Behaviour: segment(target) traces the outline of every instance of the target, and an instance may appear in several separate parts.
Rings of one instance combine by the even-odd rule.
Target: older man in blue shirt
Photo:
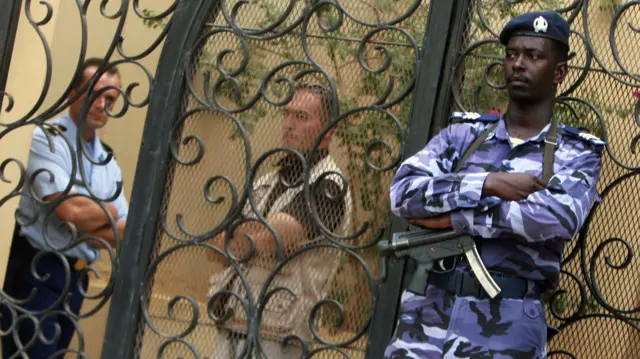
[[[121,87],[118,69],[112,68],[100,76],[93,88],[88,110],[82,124],[83,132],[78,134],[85,93],[81,94],[69,107],[68,113],[47,123],[43,128],[34,128],[27,168],[28,181],[24,189],[19,208],[20,223],[16,227],[4,288],[6,294],[15,300],[25,300],[35,288],[35,296],[21,305],[2,305],[2,330],[13,329],[2,338],[3,357],[8,358],[20,352],[31,358],[49,358],[66,350],[74,334],[76,321],[88,286],[87,267],[99,257],[101,248],[108,246],[115,248],[117,240],[123,237],[129,207],[119,186],[122,180],[121,171],[114,157],[109,157],[111,149],[98,138],[97,129],[104,127],[110,118],[108,114],[119,94],[115,88]],[[88,59],[84,64],[82,73],[73,83],[72,99],[93,78],[104,60]],[[72,227],[78,232],[78,238],[95,238],[87,241],[73,241]],[[78,138],[87,151],[77,148]],[[31,265],[36,265],[37,277],[32,274]],[[78,163],[77,152],[81,153],[82,164]],[[13,338],[16,331],[19,335],[19,343]],[[56,326],[61,329],[56,341]],[[37,259],[38,252],[45,254]],[[16,311],[12,316],[10,308]]]

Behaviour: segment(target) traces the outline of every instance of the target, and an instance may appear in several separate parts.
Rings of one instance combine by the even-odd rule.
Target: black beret
[[[500,34],[499,39],[502,44],[507,45],[509,40],[513,36],[535,36],[548,38],[562,43],[569,47],[569,32],[570,28],[568,22],[561,16],[557,13],[552,11],[543,11],[541,12],[532,12],[523,14],[515,17],[506,24]]]

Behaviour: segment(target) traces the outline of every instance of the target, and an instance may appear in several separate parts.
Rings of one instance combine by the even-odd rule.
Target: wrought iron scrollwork
[[[591,357],[624,358],[637,356],[640,309],[636,293],[637,289],[633,279],[637,264],[636,251],[640,243],[634,225],[637,212],[634,208],[639,162],[636,156],[638,140],[640,101],[640,65],[637,61],[638,17],[640,1],[599,1],[577,0],[570,1],[476,1],[466,36],[467,45],[456,63],[452,92],[455,106],[460,109],[479,112],[504,111],[507,99],[501,69],[504,50],[497,39],[498,33],[509,17],[529,11],[551,9],[563,15],[571,25],[571,57],[569,62],[570,74],[559,90],[555,116],[567,124],[587,130],[607,142],[599,188],[603,200],[594,207],[577,238],[567,245],[562,264],[560,288],[547,298],[549,323],[559,328],[561,332],[550,341],[549,358],[583,358]],[[616,343],[599,335],[586,334],[601,331],[606,322],[611,337],[620,338]]]
[[[16,198],[31,202],[37,211],[32,217],[28,216],[19,209],[15,213],[16,226],[27,227],[32,226],[40,215],[46,217],[42,234],[44,242],[48,244],[48,250],[39,252],[23,269],[31,273],[35,281],[46,283],[52,274],[42,270],[40,263],[47,258],[53,258],[63,266],[65,271],[64,290],[52,304],[40,310],[28,310],[24,307],[41,295],[36,288],[26,297],[12,297],[3,291],[0,295],[1,306],[10,314],[10,327],[1,329],[0,336],[18,338],[18,328],[29,322],[38,328],[25,343],[16,338],[19,351],[18,356],[25,355],[36,340],[46,343],[56,343],[59,339],[60,326],[56,324],[56,334],[50,338],[41,331],[40,325],[49,318],[62,317],[73,324],[77,340],[76,347],[70,347],[56,354],[58,358],[70,353],[85,358],[85,336],[80,326],[80,320],[91,317],[105,308],[112,294],[115,275],[119,270],[116,255],[120,248],[118,231],[115,231],[117,245],[113,247],[101,238],[80,233],[71,222],[54,221],[56,208],[64,201],[77,197],[89,199],[100,207],[108,217],[112,229],[116,229],[116,222],[104,205],[122,194],[122,183],[106,197],[96,194],[92,189],[84,167],[83,159],[87,159],[92,166],[106,166],[114,157],[109,153],[104,160],[94,159],[82,138],[82,129],[91,104],[105,91],[116,90],[122,107],[115,111],[105,109],[110,118],[120,118],[126,115],[131,107],[140,108],[147,106],[153,87],[154,77],[141,60],[157,49],[169,30],[168,25],[153,43],[136,55],[130,56],[123,50],[127,42],[122,35],[124,27],[131,5],[129,0],[114,1],[104,0],[92,6],[90,1],[75,1],[76,13],[62,13],[51,1],[39,1],[37,5],[28,0],[23,5],[24,15],[28,22],[29,31],[34,31],[39,38],[44,56],[44,81],[39,95],[33,106],[19,114],[15,113],[14,102],[22,100],[13,96],[10,88],[0,93],[4,103],[1,115],[15,119],[7,122],[0,123],[0,141],[23,127],[39,128],[46,136],[50,150],[54,151],[53,136],[63,139],[65,149],[71,154],[69,160],[72,167],[67,186],[56,199],[44,200],[37,195],[34,185],[35,180],[55,181],[55,173],[45,168],[27,171],[26,164],[15,158],[4,159],[0,167],[0,180],[14,185],[10,192],[2,194],[0,205],[7,205],[9,200]],[[103,246],[111,268],[108,281],[100,291],[89,293],[85,285],[79,285],[79,292],[75,294],[91,301],[78,316],[69,307],[69,288],[71,284],[71,273],[75,270],[65,252],[89,242]],[[80,34],[79,51],[73,71],[64,90],[59,93],[51,92],[56,59],[52,52],[50,41],[42,30],[44,26],[52,26],[52,20],[55,16],[80,18],[79,27],[76,31]],[[81,75],[83,63],[87,57],[88,29],[92,26],[86,22],[90,12],[107,19],[113,20],[116,25],[114,34],[103,55],[104,63],[87,83],[79,89],[73,89],[73,79]],[[149,89],[146,94],[139,94],[139,83],[132,83],[122,88],[108,87],[95,91],[96,81],[106,72],[115,67],[121,68],[131,66],[143,72]],[[70,138],[62,129],[49,125],[49,121],[61,115],[74,102],[85,95],[76,138]],[[69,233],[67,245],[57,246],[51,243],[49,233],[53,226],[65,226]],[[139,10],[139,0],[135,0],[132,7],[141,20],[169,18],[176,7],[177,0],[162,14],[152,17],[142,15]],[[76,273],[78,283],[100,276],[99,270],[90,265]],[[75,192],[73,188],[76,176],[88,192],[87,196]],[[15,173],[10,167],[18,167],[18,178],[10,178],[7,173]],[[45,98],[54,99],[45,103]]]
[[[306,336],[294,329],[276,338],[282,348],[299,348],[309,356],[362,357],[375,301],[378,270],[374,247],[387,230],[389,181],[404,152],[407,123],[416,84],[416,71],[429,5],[422,1],[380,1],[375,6],[363,1],[334,0],[251,2],[244,0],[221,0],[184,60],[188,62],[182,110],[172,124],[168,178],[156,236],[156,248],[145,274],[140,302],[143,319],[139,347],[151,342],[153,356],[168,357],[178,353],[195,357],[211,356],[211,347],[204,348],[197,338],[208,327],[206,343],[216,342],[217,330],[240,318],[246,327],[239,353],[248,356],[268,351],[263,326],[267,324],[266,312],[279,301],[304,300],[301,290],[283,283],[280,278],[296,271],[299,262],[319,257],[335,263],[325,294],[308,305],[303,319]],[[561,331],[550,343],[549,357],[564,358],[604,356],[606,346],[595,338],[591,346],[576,347],[570,339],[598,323],[608,323],[627,339],[629,354],[637,345],[639,301],[635,300],[638,287],[623,294],[619,288],[632,283],[638,240],[633,225],[640,161],[635,157],[640,137],[640,72],[634,45],[640,33],[640,1],[543,0],[539,1],[475,1],[465,39],[467,45],[455,67],[452,91],[454,104],[462,110],[499,111],[506,100],[500,73],[502,50],[496,37],[507,16],[538,7],[554,8],[571,22],[574,57],[569,62],[571,73],[558,98],[557,114],[563,121],[588,130],[607,141],[600,190],[602,201],[595,206],[578,238],[566,247],[560,289],[549,298],[548,320]],[[16,120],[0,123],[0,139],[25,126],[42,128],[53,150],[52,136],[59,136],[73,155],[71,178],[79,177],[88,184],[83,157],[93,166],[106,166],[113,158],[95,159],[80,137],[71,138],[47,124],[86,93],[82,118],[102,91],[116,90],[121,107],[107,113],[119,119],[134,109],[148,106],[156,83],[143,61],[164,43],[180,3],[176,0],[156,14],[139,1],[74,2],[80,22],[80,49],[73,76],[81,75],[81,64],[87,56],[88,11],[93,10],[116,24],[113,38],[103,55],[106,62],[86,85],[75,91],[70,84],[48,105],[54,69],[52,51],[41,27],[52,24],[56,9],[50,1],[25,1],[24,15],[43,46],[46,68],[42,90],[31,109],[15,116],[16,97],[2,91],[3,111]],[[85,236],[68,222],[69,245],[36,255],[28,269],[36,280],[46,281],[48,276],[35,268],[41,261],[53,258],[64,266],[68,288],[73,268],[62,252],[93,240],[106,245],[112,273],[106,288],[93,295],[82,290],[81,296],[95,301],[81,316],[71,315],[64,292],[49,309],[30,311],[23,309],[38,293],[17,299],[2,293],[0,298],[13,324],[1,329],[0,336],[13,336],[21,323],[38,323],[54,315],[67,317],[75,326],[79,345],[66,351],[86,358],[84,336],[78,322],[102,310],[112,296],[115,274],[122,270],[116,256],[121,247],[112,248],[100,238]],[[322,240],[291,250],[280,232],[261,211],[255,184],[287,155],[300,164],[302,176],[285,183],[285,190],[302,186],[305,212],[310,213],[310,224]],[[330,118],[313,141],[309,152],[260,142],[269,128],[263,125],[294,100],[297,85],[304,82],[321,84],[332,93]],[[0,162],[0,180],[13,186],[0,200],[0,206],[17,197],[32,202],[48,218],[42,234],[48,243],[56,205],[75,196],[70,181],[60,197],[46,202],[36,195],[34,179],[55,179],[54,173],[43,168],[28,175],[26,165],[13,157]],[[181,279],[203,272],[234,276],[236,283],[212,290],[209,282],[195,289],[183,286],[164,294],[156,289],[176,266],[175,257],[196,258],[195,252],[220,258],[225,266],[213,270],[208,261]],[[250,264],[261,256],[261,239],[242,229],[252,225],[267,233],[275,249],[271,267],[258,289],[252,281]],[[148,93],[142,93],[140,83],[94,91],[100,75],[115,67],[133,67],[148,83]],[[327,226],[321,219],[319,197],[328,202],[353,201],[350,226],[344,230]],[[127,18],[161,29],[145,49],[129,49],[123,33]],[[314,174],[312,161],[327,136],[332,136],[341,163]],[[114,193],[102,197],[91,191],[85,196],[100,206],[122,193],[121,184]],[[16,211],[15,221],[24,227],[34,223],[38,218]],[[19,346],[23,352],[37,339],[57,341],[37,333]],[[80,281],[98,274],[91,266],[79,274]],[[319,184],[331,179],[338,188],[333,192]],[[246,253],[235,252],[240,237],[246,245]],[[349,282],[335,273],[348,271],[355,278]],[[222,171],[219,163],[228,163],[232,170]],[[201,212],[218,209],[204,220]],[[190,203],[174,206],[183,196]],[[51,309],[61,303],[63,310]]]
[[[352,268],[349,275],[357,276],[362,293],[341,287],[333,290],[350,292],[347,297],[361,296],[357,307],[346,305],[344,296],[324,294],[308,305],[302,316],[309,335],[303,335],[296,330],[284,333],[276,339],[284,349],[297,347],[310,356],[360,357],[364,351],[371,314],[376,298],[377,256],[372,248],[385,234],[389,207],[385,200],[391,174],[400,161],[404,146],[405,128],[415,83],[419,38],[424,34],[425,16],[415,21],[410,29],[402,24],[423,15],[429,7],[418,0],[403,4],[389,4],[392,17],[373,5],[336,1],[284,1],[261,5],[246,1],[221,1],[212,18],[195,42],[186,73],[185,107],[173,126],[173,141],[170,145],[174,181],[181,181],[187,174],[205,170],[210,157],[224,163],[232,155],[213,152],[212,138],[196,129],[207,121],[232,128],[233,138],[227,142],[235,154],[234,175],[219,172],[209,173],[196,187],[204,191],[180,190],[181,195],[206,203],[204,208],[219,208],[219,214],[209,221],[196,220],[198,214],[185,205],[172,211],[171,206],[179,201],[177,184],[165,190],[165,207],[157,237],[159,242],[144,282],[144,294],[141,300],[145,325],[149,329],[142,340],[161,341],[159,356],[175,345],[196,349],[193,339],[201,326],[211,323],[222,329],[235,318],[242,318],[245,326],[242,344],[238,344],[237,354],[244,356],[263,352],[272,357],[279,357],[265,348],[264,312],[282,297],[304,302],[304,292],[279,281],[309,257],[323,257],[339,266]],[[284,157],[295,158],[301,165],[302,176],[290,183],[284,182],[286,189],[301,187],[306,202],[303,211],[311,214],[311,222],[321,239],[292,251],[284,245],[282,235],[262,211],[255,192],[262,176]],[[296,148],[257,146],[261,139],[253,129],[292,101],[300,83],[321,85],[332,94],[330,119],[313,139],[312,149],[305,153]],[[205,298],[181,294],[179,286],[166,298],[166,313],[153,305],[162,292],[156,284],[167,272],[169,262],[192,249],[221,258],[226,267],[213,274],[234,276],[238,284],[215,289]],[[326,226],[319,214],[318,195],[332,202],[345,202],[372,183],[381,187],[366,195],[365,210],[380,213],[363,215],[362,199],[353,199],[352,226],[346,232]],[[240,255],[233,251],[237,234],[246,226],[256,226],[268,233],[274,246],[273,265],[258,288],[251,281],[251,263],[260,259],[259,239],[247,232],[242,235],[248,250]],[[310,160],[321,150],[323,139],[329,136],[352,156],[348,160],[360,167],[328,167],[316,175]],[[366,78],[374,87],[358,95],[359,88],[343,78],[348,75],[356,83]],[[362,125],[357,141],[344,142],[351,124]],[[338,186],[333,193],[320,185],[327,178]],[[352,63],[350,72],[337,70],[340,61]],[[194,356],[221,355],[202,350],[190,351]],[[165,324],[166,319],[185,323],[180,328]],[[260,113],[257,123],[251,116],[254,111]],[[332,44],[318,47],[317,39]],[[255,215],[248,218],[243,214],[247,209]],[[343,329],[344,335],[327,334]],[[217,237],[222,245],[212,245]],[[368,120],[370,134],[364,127]]]

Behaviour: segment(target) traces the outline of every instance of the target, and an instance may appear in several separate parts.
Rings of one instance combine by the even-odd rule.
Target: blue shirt
[[[70,178],[74,162],[77,162],[77,127],[68,114],[48,122],[51,125],[60,125],[67,129],[62,134],[50,134],[54,151],[52,152],[46,135],[40,128],[36,127],[33,132],[27,168],[28,180],[23,189],[24,193],[29,193],[30,180],[33,180],[33,193],[40,199],[65,190],[72,179]],[[45,204],[37,204],[23,195],[18,208],[26,218],[31,219],[38,215],[37,221],[32,225],[22,227],[21,232],[35,248],[50,250],[60,249],[69,245],[72,236],[66,226],[57,218],[51,205]],[[76,173],[71,191],[89,196],[88,185],[99,198],[111,198],[117,190],[117,183],[122,181],[121,171],[114,157],[104,165],[93,165],[84,154],[82,158],[85,174],[89,183],[84,183],[80,171],[80,166],[76,166]],[[71,257],[93,261],[99,257],[99,249],[92,246],[87,243],[81,243],[68,250],[64,254]],[[108,155],[96,134],[87,146],[93,158],[94,162],[105,161]],[[118,216],[115,220],[126,219],[128,212],[128,204],[122,191],[112,203],[117,208]],[[35,172],[42,169],[48,170],[53,176],[45,172],[39,173],[35,180],[31,178]],[[71,149],[65,140],[64,135],[70,141]],[[52,217],[47,220],[46,229],[44,225],[47,216]],[[47,235],[45,240],[43,235],[45,228]]]
[[[533,280],[546,281],[551,288],[557,286],[564,243],[576,235],[584,223],[593,205],[599,198],[597,188],[601,167],[601,159],[604,143],[598,139],[567,126],[559,125],[552,177],[546,189],[533,193],[522,201],[508,201],[495,197],[482,197],[482,190],[487,176],[494,172],[526,173],[540,177],[543,169],[544,140],[549,129],[549,124],[537,135],[518,144],[511,143],[504,119],[500,118],[497,126],[463,165],[457,174],[453,170],[473,141],[496,121],[488,122],[470,117],[470,121],[451,124],[431,140],[425,148],[405,161],[400,167],[393,180],[390,192],[393,213],[404,218],[426,218],[450,212],[452,225],[456,231],[473,235],[481,249],[481,258],[488,269]]]

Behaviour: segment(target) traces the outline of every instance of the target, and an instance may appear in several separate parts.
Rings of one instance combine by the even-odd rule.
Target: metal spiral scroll
[[[263,310],[275,295],[299,296],[297,290],[276,285],[276,277],[299,257],[306,255],[320,255],[327,250],[348,259],[362,271],[370,307],[374,308],[376,275],[362,255],[382,238],[387,223],[358,222],[349,233],[334,233],[320,221],[313,193],[319,192],[332,201],[342,201],[352,184],[349,178],[358,174],[328,170],[318,178],[335,177],[340,187],[339,193],[323,192],[309,183],[310,167],[303,154],[288,148],[274,148],[253,157],[255,151],[251,141],[252,132],[244,126],[241,116],[259,106],[283,107],[293,99],[295,86],[301,82],[316,82],[332,90],[334,99],[330,120],[318,137],[309,157],[315,154],[324,135],[351,121],[370,115],[382,122],[392,131],[379,138],[369,138],[359,155],[367,171],[383,174],[392,173],[399,163],[404,147],[405,125],[397,115],[396,107],[409,99],[415,85],[415,67],[409,80],[396,81],[389,70],[395,62],[408,60],[394,55],[387,44],[376,43],[375,38],[383,33],[395,32],[415,65],[420,51],[413,35],[398,24],[414,15],[422,3],[418,0],[403,5],[397,17],[373,24],[346,9],[348,2],[334,1],[311,1],[302,6],[297,1],[282,1],[279,12],[262,22],[253,19],[254,26],[248,29],[242,21],[242,16],[257,9],[257,5],[248,1],[221,1],[217,10],[217,23],[204,29],[195,43],[186,73],[185,98],[192,100],[173,125],[173,142],[169,145],[175,170],[201,167],[208,150],[208,143],[200,134],[185,132],[184,128],[203,114],[214,114],[217,121],[225,122],[234,128],[242,162],[236,165],[247,180],[239,185],[226,175],[212,173],[200,186],[207,205],[225,208],[221,219],[197,230],[190,227],[186,213],[163,214],[158,235],[169,239],[153,258],[146,274],[144,294],[141,300],[145,325],[163,342],[157,353],[158,357],[168,356],[168,347],[173,347],[189,356],[202,357],[212,354],[199,351],[190,338],[198,326],[206,322],[222,325],[241,310],[247,319],[247,342],[240,352],[247,356],[262,352],[260,325]],[[239,214],[245,206],[257,209],[253,187],[261,172],[271,162],[284,154],[297,157],[302,164],[304,174],[302,181],[308,211],[314,224],[324,237],[323,241],[286,254],[278,234],[258,211],[256,218],[242,219]],[[160,268],[174,255],[190,247],[220,254],[244,284],[242,293],[224,289],[210,295],[207,304],[181,294],[172,295],[164,314],[152,308],[155,282],[162,276]],[[354,23],[363,28],[363,35],[355,43],[352,55],[363,73],[381,78],[383,90],[366,104],[350,107],[338,107],[341,86],[322,64],[308,40],[321,36],[329,39],[342,28]],[[329,298],[321,298],[312,308],[306,321],[312,334],[311,341],[293,333],[282,338],[282,347],[295,344],[302,347],[308,356],[332,355],[349,358],[353,344],[365,338],[369,329],[371,313],[364,316],[360,326],[338,341],[323,336],[316,324],[321,312],[329,310],[337,315],[335,328],[340,328],[348,313],[342,302]],[[249,286],[243,265],[257,256],[255,239],[246,235],[251,248],[245,257],[236,258],[230,250],[233,233],[239,224],[253,222],[272,232],[276,244],[277,262],[259,293]],[[303,56],[275,64],[257,79],[247,75],[254,53],[249,49],[287,36],[295,38]],[[183,323],[180,329],[166,330],[160,321],[168,318]],[[221,313],[214,312],[213,307],[224,298],[235,305]],[[212,246],[210,239],[225,233],[224,249]],[[381,59],[372,66],[366,54],[374,51]],[[201,49],[212,43],[219,44],[215,52],[205,52]],[[176,304],[185,308],[179,316],[174,311]],[[376,153],[385,153],[385,160],[381,162],[376,158]],[[335,21],[326,21],[326,13],[330,13]],[[288,187],[301,185],[291,182]],[[275,95],[274,88],[281,90]]]
[[[71,77],[65,80],[69,83],[48,107],[44,107],[45,99],[50,93],[55,61],[48,41],[42,30],[42,26],[51,26],[50,22],[56,14],[51,2],[26,0],[23,7],[24,14],[28,22],[29,31],[33,31],[38,35],[46,60],[46,68],[43,84],[35,104],[23,113],[15,114],[14,103],[21,100],[10,93],[0,91],[0,96],[6,102],[0,111],[8,115],[13,115],[16,121],[0,123],[0,140],[21,127],[41,128],[53,149],[52,136],[62,137],[72,157],[72,180],[79,171],[84,184],[88,183],[81,158],[86,157],[94,166],[105,166],[112,158],[111,154],[104,162],[93,159],[81,140],[82,130],[78,131],[78,138],[70,138],[63,132],[48,125],[47,121],[57,117],[67,109],[69,105],[83,94],[89,94],[84,101],[79,126],[81,130],[91,103],[100,94],[92,91],[97,79],[111,67],[122,68],[132,66],[145,74],[149,87],[148,94],[139,94],[137,82],[117,90],[123,107],[107,114],[113,118],[120,118],[126,115],[130,107],[141,108],[147,106],[153,87],[153,77],[148,69],[139,61],[157,48],[166,35],[169,25],[151,45],[138,54],[130,56],[124,52],[127,41],[121,36],[131,3],[127,0],[104,0],[91,6],[90,1],[75,0],[77,13],[64,15],[76,15],[80,20],[80,26],[76,31],[81,34],[78,54],[73,75],[78,76],[82,70],[81,65],[87,57],[88,26],[87,15],[89,11],[99,11],[100,16],[117,22],[114,36],[106,51],[98,56],[104,57],[107,64],[100,68],[92,80],[71,97],[72,85]],[[70,232],[68,245],[61,248],[50,246],[50,250],[40,252],[33,260],[28,269],[36,280],[46,282],[50,274],[37,271],[36,266],[43,257],[53,257],[64,265],[66,273],[66,289],[51,307],[34,312],[23,309],[26,304],[34,300],[39,294],[36,289],[26,298],[13,298],[2,292],[0,296],[1,305],[6,306],[11,314],[12,323],[10,328],[0,333],[3,336],[17,336],[17,328],[27,322],[38,324],[54,316],[62,316],[74,323],[78,345],[56,355],[73,354],[85,359],[85,337],[80,327],[80,320],[94,316],[99,310],[105,310],[113,289],[113,274],[119,270],[116,254],[121,247],[111,248],[104,240],[94,237],[81,236],[71,223],[64,223]],[[111,264],[111,273],[104,289],[94,294],[87,293],[85,288],[80,288],[80,293],[84,298],[93,300],[88,309],[86,304],[83,313],[78,316],[72,314],[66,302],[72,269],[63,253],[67,250],[89,241],[99,241],[107,248],[106,253]],[[53,181],[54,174],[45,169],[36,170],[30,177],[26,174],[25,164],[15,158],[6,158],[0,166],[0,180],[14,185],[9,193],[2,193],[0,205],[5,205],[10,199],[21,198],[31,201],[45,218],[44,241],[49,244],[48,230],[55,215],[54,210],[62,201],[80,195],[70,194],[73,184],[70,180],[61,197],[44,203],[34,192],[35,177]],[[116,191],[105,198],[100,198],[93,193],[90,186],[85,186],[91,193],[86,197],[97,203],[109,217],[111,226],[115,229],[115,222],[102,203],[116,198],[123,190],[120,183]],[[56,342],[58,337],[46,338],[40,331],[23,343],[17,343],[22,354],[38,339],[48,343]],[[28,218],[19,210],[15,211],[15,220],[18,225],[27,226],[33,224],[37,218]],[[85,277],[94,278],[100,275],[95,268],[89,267],[78,273],[79,279]],[[159,17],[169,17],[175,8],[177,1]],[[145,19],[137,10],[139,0],[135,0],[133,4],[138,16]],[[74,141],[83,150],[75,152],[72,145]],[[6,173],[15,173],[14,168],[18,169],[17,179]],[[53,310],[53,306],[61,306],[65,310]],[[142,95],[142,100],[133,100],[134,96]],[[34,17],[34,13],[44,14],[38,18]],[[128,83],[123,77],[123,86]],[[115,61],[116,53],[120,59]],[[107,12],[107,8],[116,10]]]
[[[640,69],[636,44],[640,41],[640,1],[617,1],[603,2],[584,0],[568,1],[475,1],[466,37],[467,44],[456,62],[452,92],[455,108],[463,110],[481,112],[506,109],[506,88],[502,78],[502,63],[505,50],[496,38],[509,17],[529,11],[552,9],[560,13],[571,25],[571,46],[575,56],[569,62],[570,74],[559,90],[555,115],[570,125],[587,129],[607,142],[599,186],[602,201],[595,205],[577,238],[567,244],[562,264],[560,288],[547,299],[547,321],[561,331],[550,341],[549,358],[621,358],[636,357],[640,343],[640,308],[635,281],[638,263],[637,254],[640,242],[634,226],[637,221],[634,197],[637,193],[640,164],[637,154],[640,132]]]

